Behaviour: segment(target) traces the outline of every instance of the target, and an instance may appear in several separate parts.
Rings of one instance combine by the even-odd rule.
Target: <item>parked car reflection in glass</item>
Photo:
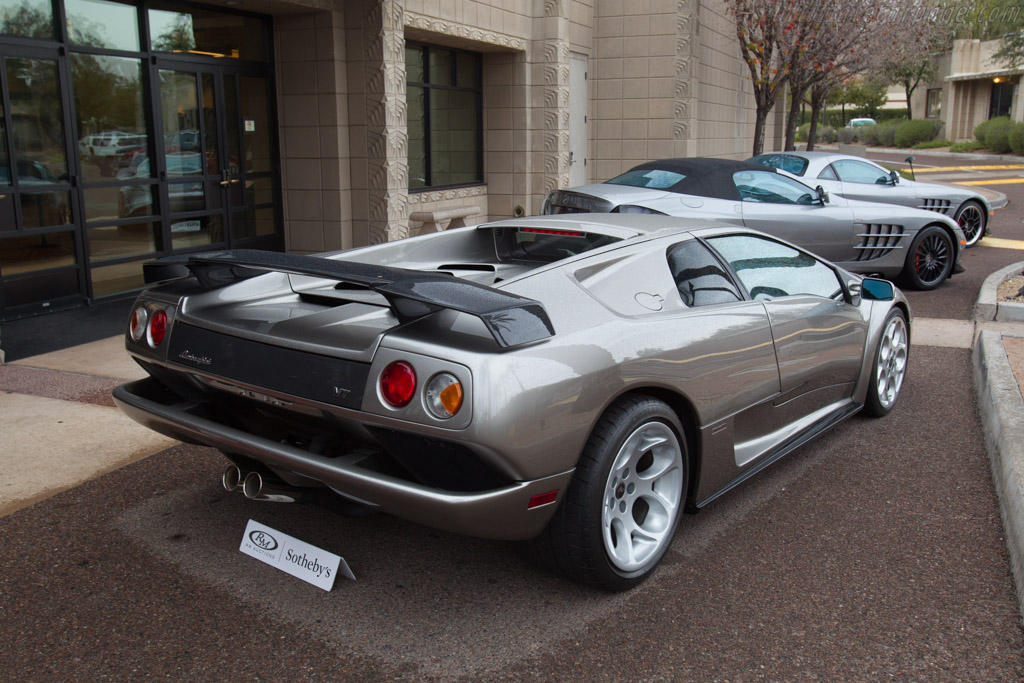
[[[175,178],[202,175],[202,155],[194,152],[181,152],[167,155],[168,199],[170,212],[181,212],[201,210],[205,208],[205,194],[202,182],[175,182]],[[124,185],[120,189],[121,216],[139,216],[153,214],[151,185]],[[151,179],[150,159],[146,158],[138,162],[134,177]]]

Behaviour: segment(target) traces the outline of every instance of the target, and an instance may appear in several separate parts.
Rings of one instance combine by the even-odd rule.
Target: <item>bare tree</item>
[[[877,68],[890,53],[890,45],[894,38],[890,26],[883,22],[891,10],[890,0],[799,0],[807,5],[801,13],[802,21],[807,25],[808,37],[801,42],[802,50],[795,52],[787,70],[795,102],[800,102],[807,92],[811,91],[812,121],[825,105],[828,93],[851,75]],[[799,120],[799,110],[795,106],[790,110],[787,122],[785,149],[794,149],[795,133]],[[809,133],[809,148],[813,148],[814,138]],[[816,132],[816,127],[812,122],[812,132]]]
[[[796,22],[797,9],[795,0],[726,0],[727,11],[735,18],[737,36],[742,57],[748,66],[754,91],[755,107],[755,124],[753,146],[753,155],[763,152],[767,117],[783,90],[787,75],[788,52],[794,48],[792,44]]]
[[[905,91],[907,103],[907,119],[913,119],[912,95],[919,85],[931,81],[936,75],[933,54],[948,48],[950,41],[950,27],[941,20],[941,9],[930,5],[922,0],[917,0],[904,7],[890,11],[886,19],[892,26],[896,40],[891,41],[885,59],[880,65],[880,71],[890,82],[901,85]]]

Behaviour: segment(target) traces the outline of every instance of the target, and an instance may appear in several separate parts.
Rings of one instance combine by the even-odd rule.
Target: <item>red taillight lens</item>
[[[417,386],[417,378],[412,366],[402,360],[390,364],[385,368],[380,377],[380,387],[383,398],[390,404],[396,407],[401,407],[407,405],[413,397]]]
[[[165,337],[167,324],[167,316],[164,310],[158,309],[152,313],[150,320],[148,339],[150,346],[154,347],[159,346]]]

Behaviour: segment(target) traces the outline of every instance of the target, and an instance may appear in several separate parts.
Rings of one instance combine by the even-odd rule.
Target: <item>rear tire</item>
[[[547,568],[578,582],[612,591],[626,590],[639,584],[653,572],[670,545],[684,507],[688,481],[687,454],[683,428],[674,412],[663,402],[647,395],[624,396],[613,404],[599,420],[582,453],[575,473],[552,520],[542,534],[532,542],[533,555]]]
[[[932,290],[942,284],[951,274],[956,253],[952,240],[947,232],[942,228],[932,225],[924,228],[915,236],[908,254],[902,274],[902,279],[912,288],[920,290]]]
[[[981,204],[973,200],[967,200],[958,210],[955,219],[963,231],[966,239],[966,247],[971,247],[978,243],[984,235],[987,225],[987,215]]]

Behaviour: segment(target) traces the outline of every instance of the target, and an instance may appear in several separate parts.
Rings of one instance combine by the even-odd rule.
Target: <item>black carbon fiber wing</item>
[[[311,256],[256,250],[225,250],[159,260],[153,266],[185,266],[203,287],[219,287],[270,271],[326,278],[367,287],[385,297],[401,321],[410,321],[441,309],[450,309],[479,317],[501,347],[508,348],[546,339],[554,335],[553,326],[541,302],[447,275],[426,273],[420,271]]]

